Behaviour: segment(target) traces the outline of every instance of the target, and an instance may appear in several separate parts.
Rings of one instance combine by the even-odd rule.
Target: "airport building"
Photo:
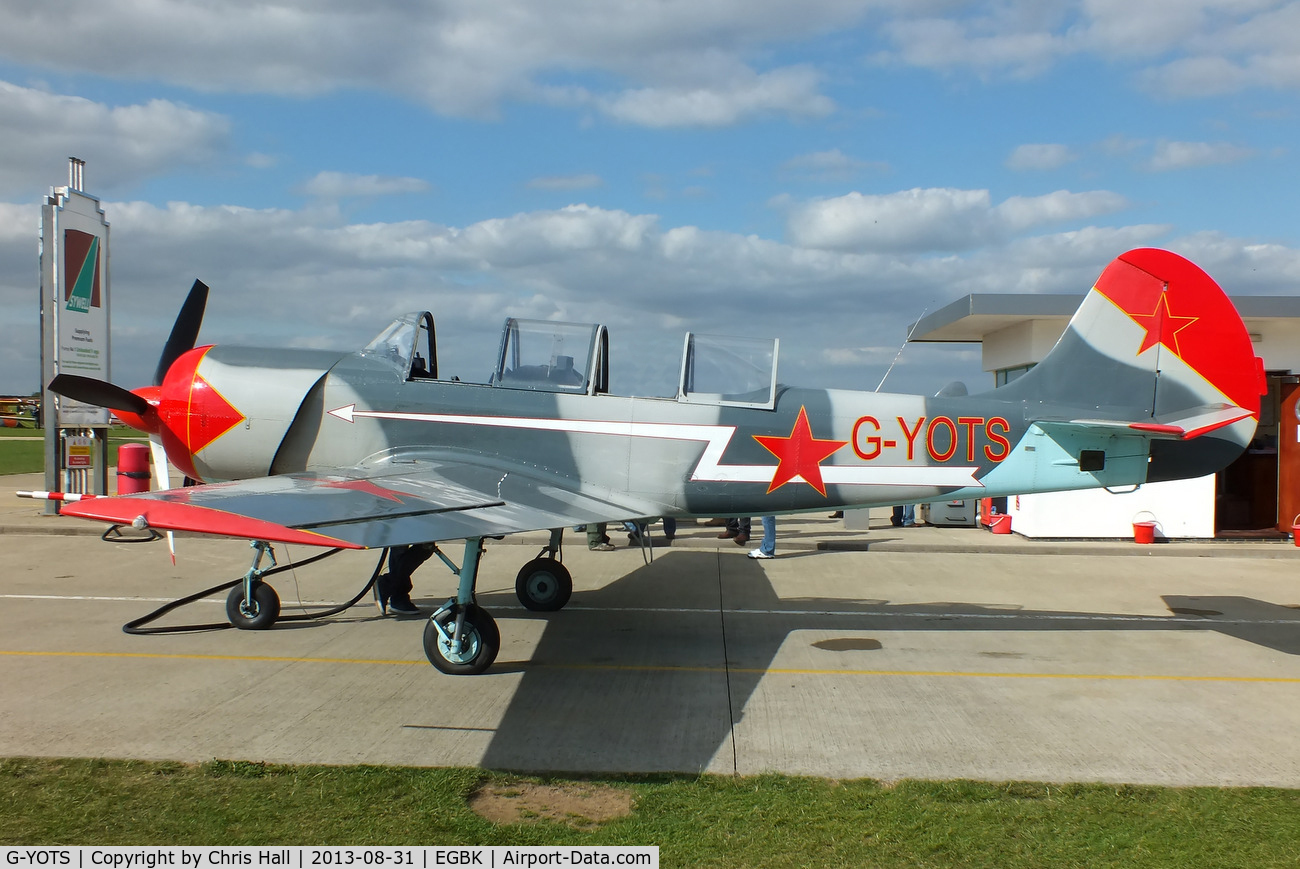
[[[1261,417],[1254,443],[1237,461],[1218,474],[1204,478],[1144,485],[1134,491],[1114,492],[1103,489],[1030,495],[1006,499],[1013,532],[1034,538],[1132,538],[1134,522],[1155,522],[1158,536],[1177,539],[1281,536],[1300,520],[1300,332],[1300,296],[1240,296],[1233,299],[1267,372],[1268,394],[1262,398]],[[911,341],[933,343],[979,343],[982,348],[982,366],[997,386],[1013,381],[1043,359],[1062,334],[1084,295],[971,294],[928,315],[914,325]]]

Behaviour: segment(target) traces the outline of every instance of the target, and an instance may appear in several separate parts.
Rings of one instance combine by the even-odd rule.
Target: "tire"
[[[495,660],[501,645],[499,630],[494,620],[486,611],[474,604],[465,607],[462,636],[462,649],[456,653],[451,650],[434,624],[435,620],[449,634],[454,633],[457,607],[437,614],[429,620],[424,630],[423,641],[426,656],[432,665],[442,672],[451,675],[476,675],[485,671]]]
[[[228,596],[226,604],[227,617],[234,627],[244,630],[264,630],[270,628],[278,618],[280,611],[280,600],[274,589],[266,583],[258,582],[253,585],[253,602],[246,613],[244,605],[245,600],[243,584],[236,585]]]
[[[522,605],[531,611],[544,612],[558,611],[564,607],[571,597],[573,585],[571,574],[563,564],[550,557],[540,557],[525,564],[519,571],[516,581],[516,595]]]

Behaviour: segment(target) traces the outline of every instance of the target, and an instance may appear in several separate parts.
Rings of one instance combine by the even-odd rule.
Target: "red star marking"
[[[397,496],[409,494],[383,488],[368,480],[346,480],[323,483],[322,487],[352,490],[369,494],[391,501],[402,503],[402,499]]]
[[[1178,333],[1197,321],[1199,317],[1178,317],[1171,314],[1168,304],[1167,294],[1162,292],[1154,312],[1149,315],[1130,313],[1130,316],[1147,332],[1137,354],[1157,344],[1162,344],[1181,357],[1181,353],[1178,344]]]
[[[778,458],[778,464],[768,491],[770,493],[798,477],[816,489],[824,498],[827,494],[820,470],[820,463],[848,442],[843,441],[817,439],[812,436],[805,408],[802,405],[789,437],[753,436],[755,440]]]

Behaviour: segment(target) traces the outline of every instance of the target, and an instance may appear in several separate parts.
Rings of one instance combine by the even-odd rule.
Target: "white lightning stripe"
[[[722,458],[736,430],[735,426],[636,422],[626,421],[524,418],[358,410],[351,404],[328,413],[351,423],[357,417],[572,433],[691,441],[705,443],[705,449],[691,477],[691,481],[771,483],[776,470],[776,465],[722,465]],[[976,467],[939,465],[871,466],[826,465],[821,468],[825,484],[848,485],[882,485],[949,488],[982,486],[975,477]]]

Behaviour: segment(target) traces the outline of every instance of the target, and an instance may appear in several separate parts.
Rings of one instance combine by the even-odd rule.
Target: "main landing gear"
[[[551,540],[538,556],[524,565],[516,577],[516,595],[522,605],[531,611],[544,612],[558,611],[569,601],[573,586],[571,574],[557,558],[563,529],[551,530]]]
[[[432,614],[424,629],[423,644],[427,659],[441,672],[454,675],[474,675],[486,671],[496,659],[501,645],[500,633],[494,618],[476,602],[476,585],[480,559],[485,550],[482,538],[469,538],[465,542],[463,563],[459,568],[434,544],[432,550],[459,579],[457,594]],[[255,553],[252,564],[242,579],[231,590],[226,603],[226,612],[232,626],[246,630],[263,630],[271,627],[280,617],[280,600],[274,589],[261,578],[278,570],[272,545],[264,541],[253,541]],[[559,559],[563,530],[552,530],[549,543],[536,557],[521,568],[516,579],[516,595],[524,607],[534,612],[553,612],[565,607],[571,596],[573,587],[572,576]],[[373,584],[383,564],[381,558],[371,579]],[[265,557],[270,557],[271,567],[264,570],[261,565]],[[356,602],[359,596],[340,610]]]
[[[441,672],[453,675],[474,675],[484,672],[495,661],[501,642],[499,629],[490,614],[476,603],[475,592],[479,562],[484,550],[482,538],[468,538],[465,542],[464,558],[459,569],[435,545],[434,552],[459,578],[458,592],[433,614],[426,624],[423,637],[424,650],[430,663]]]
[[[460,569],[435,546],[433,551],[459,579],[458,593],[431,616],[425,627],[423,641],[426,656],[433,665],[442,672],[454,675],[474,675],[484,672],[495,660],[501,645],[500,631],[491,615],[476,602],[475,593],[479,563],[484,550],[481,537],[466,539],[464,557]],[[558,559],[563,529],[552,530],[549,543],[536,558],[524,565],[516,578],[516,594],[523,606],[532,611],[547,612],[560,610],[570,599],[573,585],[570,573]]]

